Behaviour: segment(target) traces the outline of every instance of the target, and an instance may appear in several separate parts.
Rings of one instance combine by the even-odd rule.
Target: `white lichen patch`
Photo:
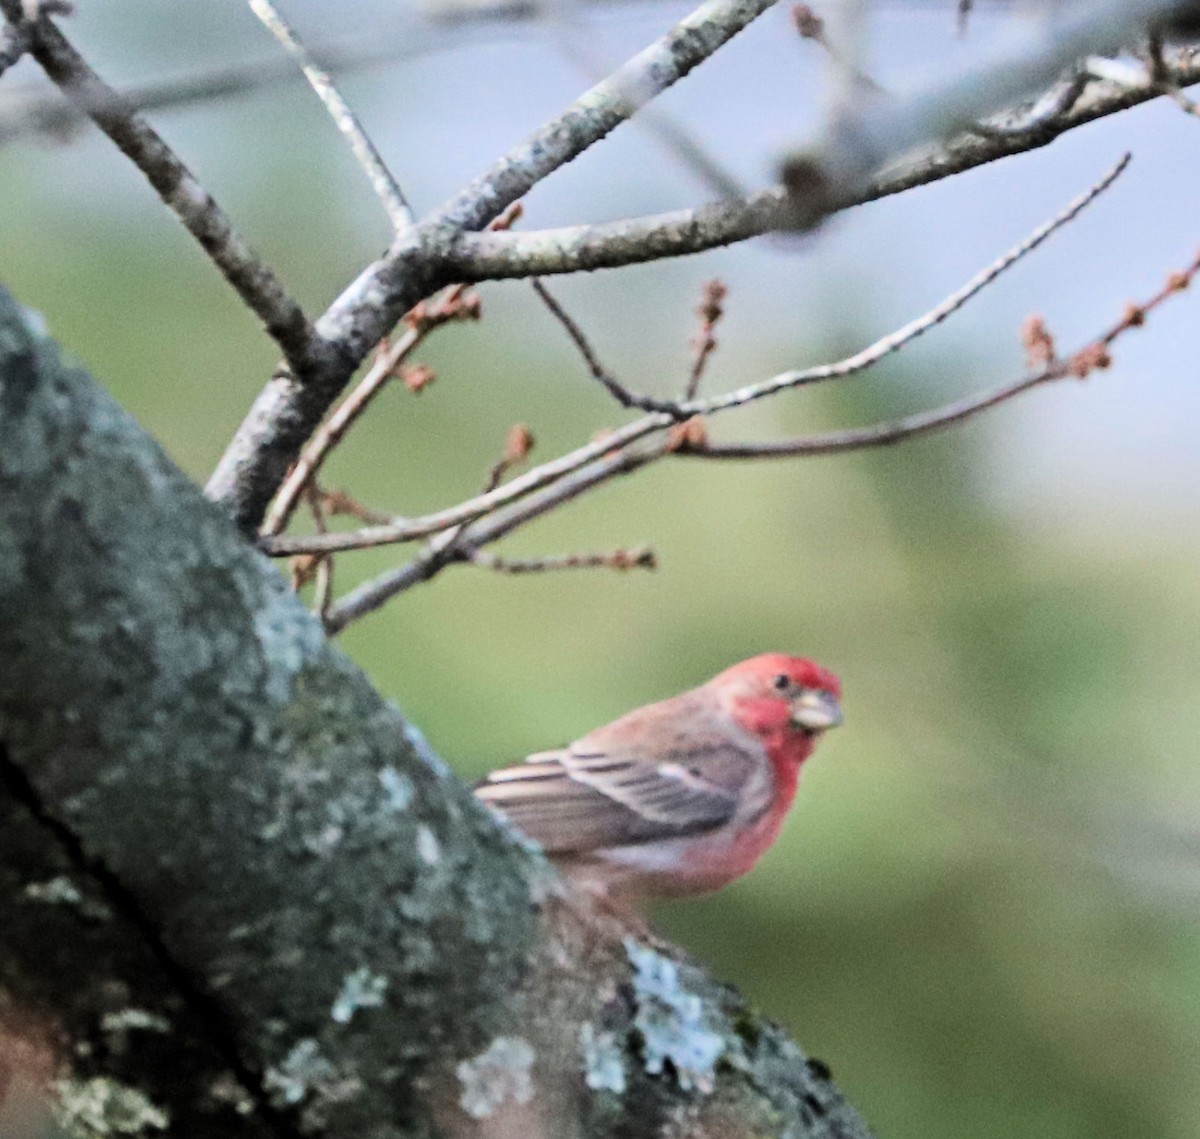
[[[161,1015],[142,1009],[131,1007],[103,1014],[99,1026],[106,1036],[107,1047],[116,1054],[121,1055],[125,1054],[129,1047],[132,1035],[137,1032],[168,1033],[171,1028],[170,1022]]]
[[[137,1136],[166,1130],[169,1125],[169,1116],[138,1090],[109,1079],[95,1078],[87,1080],[65,1079],[56,1084],[57,1098],[54,1108],[55,1121],[64,1133],[77,1139],[109,1139],[113,1136]]]
[[[583,1055],[585,1083],[594,1091],[610,1091],[621,1095],[626,1089],[627,1081],[623,1051],[615,1034],[608,1031],[597,1032],[590,1023],[583,1023],[580,1032],[580,1044]]]
[[[147,1010],[135,1008],[127,1008],[105,1014],[101,1021],[101,1027],[104,1032],[126,1032],[134,1030],[141,1030],[163,1033],[170,1032],[171,1024],[165,1017]]]
[[[715,1085],[716,1065],[726,1051],[724,1037],[709,1026],[705,1019],[702,999],[683,988],[678,963],[630,939],[624,941],[628,957],[636,970],[633,984],[636,1007],[634,1026],[642,1037],[645,1069],[650,1074],[662,1074],[669,1062],[682,1089],[710,1093]]]
[[[269,665],[263,686],[264,695],[273,703],[282,705],[290,698],[294,676],[324,649],[324,635],[320,625],[311,615],[295,606],[291,594],[281,594],[265,599],[252,613],[256,637],[267,651],[263,654]]]
[[[45,882],[27,884],[24,889],[24,895],[29,899],[52,904],[79,905],[83,899],[81,892],[65,875],[60,875]]]
[[[365,966],[357,969],[346,976],[331,1009],[331,1018],[339,1024],[348,1024],[360,1009],[377,1008],[383,1006],[388,984],[388,977],[374,973]]]
[[[216,1078],[209,1087],[208,1092],[215,1102],[231,1106],[238,1115],[247,1116],[256,1109],[253,1097],[232,1072],[225,1072]]]
[[[43,882],[28,883],[24,888],[23,893],[28,900],[51,905],[62,905],[78,909],[84,916],[99,921],[108,920],[111,916],[111,911],[102,903],[88,898],[80,890],[66,875],[60,875]]]
[[[417,838],[416,842],[418,855],[425,864],[429,866],[437,865],[441,858],[441,845],[436,836],[428,826],[422,824],[417,827]]]
[[[485,1051],[475,1058],[460,1062],[455,1070],[462,1088],[459,1105],[475,1119],[486,1119],[508,1102],[527,1104],[534,1096],[532,1069],[535,1056],[534,1050],[528,1042],[518,1037],[497,1037]]]
[[[330,822],[317,833],[305,836],[303,840],[303,845],[308,852],[317,856],[325,856],[338,847],[346,835],[343,826]]]
[[[384,805],[389,812],[398,813],[404,812],[410,805],[414,795],[414,789],[411,780],[393,766],[387,765],[380,770],[377,777],[384,794]]]
[[[316,1090],[334,1081],[337,1074],[332,1064],[321,1054],[316,1040],[307,1038],[296,1043],[280,1064],[268,1069],[264,1076],[263,1083],[272,1104],[278,1107],[294,1106],[302,1102]]]

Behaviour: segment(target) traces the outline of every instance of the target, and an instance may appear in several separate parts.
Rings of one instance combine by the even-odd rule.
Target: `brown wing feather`
[[[474,789],[477,796],[499,810],[550,853],[581,853],[600,848],[649,842],[706,831],[727,823],[739,808],[739,792],[763,765],[750,740],[740,740],[730,723],[716,720],[696,691],[636,711],[588,735],[563,750],[533,754],[525,763],[493,772]],[[636,750],[639,743],[652,742],[656,753],[653,760]]]

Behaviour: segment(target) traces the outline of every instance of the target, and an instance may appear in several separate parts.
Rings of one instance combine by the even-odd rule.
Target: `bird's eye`
[[[785,691],[790,687],[791,683],[790,677],[785,674],[779,674],[774,681],[774,687],[780,691]]]

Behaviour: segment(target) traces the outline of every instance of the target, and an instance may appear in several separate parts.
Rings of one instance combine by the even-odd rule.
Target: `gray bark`
[[[817,1064],[727,988],[665,947],[640,944],[617,922],[567,895],[544,861],[487,814],[346,657],[330,644],[278,574],[120,408],[35,328],[37,321],[0,291],[0,1044],[41,1027],[74,1081],[63,1085],[67,1107],[84,1090],[142,1114],[132,1127],[193,1137],[306,1136],[387,1139],[404,1135],[762,1135],[866,1137],[867,1131]],[[102,1133],[128,1134],[127,1122],[98,1125]]]

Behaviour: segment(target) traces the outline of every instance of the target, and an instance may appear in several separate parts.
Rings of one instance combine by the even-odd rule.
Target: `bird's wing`
[[[677,708],[661,712],[662,704],[641,709],[561,750],[533,754],[525,763],[493,772],[474,789],[477,796],[505,814],[515,825],[552,853],[581,853],[602,848],[650,842],[707,831],[729,822],[742,803],[741,789],[765,765],[749,745],[724,730],[704,730],[702,716],[680,722]],[[656,745],[653,760],[644,753],[643,740]]]

